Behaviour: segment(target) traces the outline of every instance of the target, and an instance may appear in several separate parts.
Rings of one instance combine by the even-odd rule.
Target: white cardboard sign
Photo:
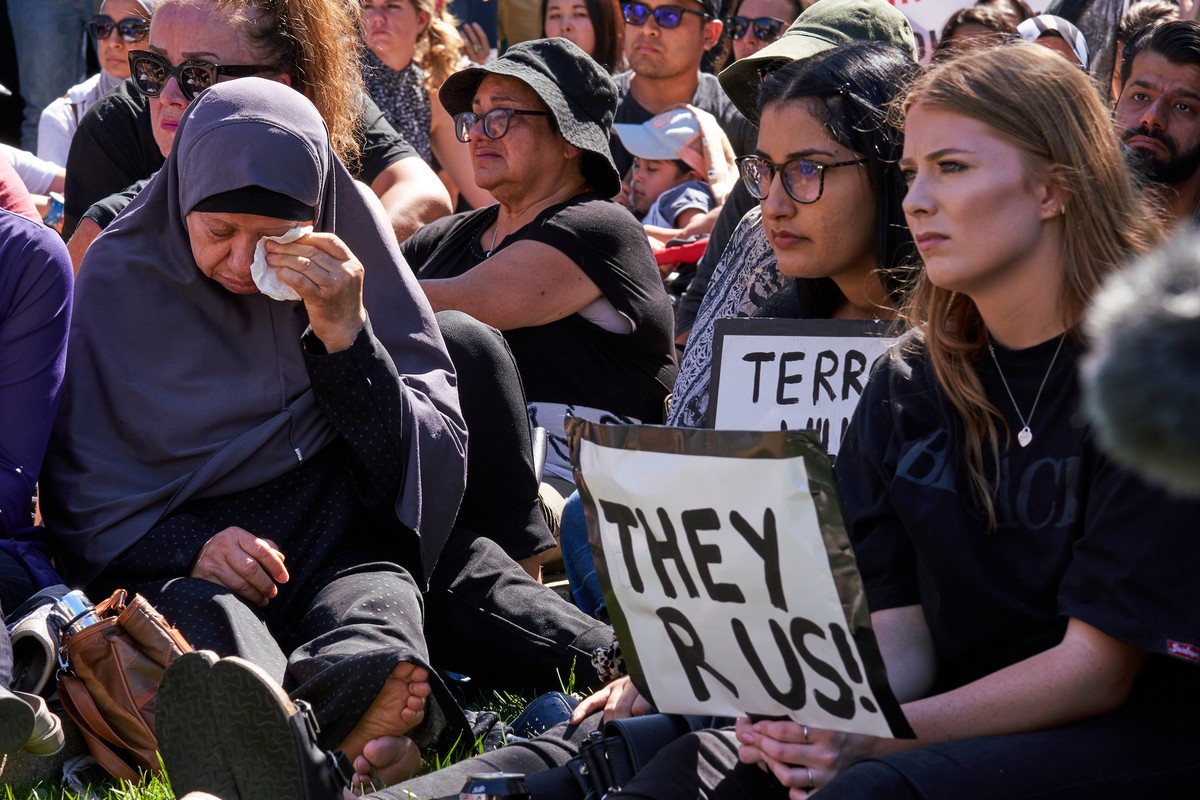
[[[637,668],[658,710],[671,713],[740,716],[751,714],[789,718],[812,726],[887,737],[906,728],[886,682],[868,622],[863,624],[871,651],[866,662],[856,642],[864,631],[852,630],[833,576],[814,496],[837,507],[831,478],[811,486],[804,458],[737,458],[679,454],[602,446],[587,440],[586,433],[575,456],[589,513],[590,538],[611,610],[623,643],[631,640]],[[729,437],[727,432],[701,431],[700,436]],[[814,446],[805,442],[809,452],[829,464]],[[740,437],[790,435],[734,433]],[[831,524],[841,529],[840,510]]]
[[[844,320],[732,318],[717,321],[714,333],[714,356],[709,415],[710,427],[722,430],[813,430],[829,454],[835,457],[875,360],[895,342],[895,326],[888,323]]]

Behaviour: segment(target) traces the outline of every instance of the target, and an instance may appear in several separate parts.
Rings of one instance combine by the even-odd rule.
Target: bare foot
[[[364,753],[354,760],[354,776],[352,785],[357,788],[374,784],[392,785],[406,779],[422,765],[423,761],[419,749],[413,741],[406,736],[398,737],[382,737],[368,742],[364,748]]]
[[[395,667],[377,696],[354,728],[338,747],[352,763],[356,763],[368,745],[376,740],[401,737],[423,721],[425,703],[430,694],[429,673],[425,667],[403,661]],[[372,758],[370,762],[378,769],[391,766],[379,763],[387,753],[381,753],[379,762]]]

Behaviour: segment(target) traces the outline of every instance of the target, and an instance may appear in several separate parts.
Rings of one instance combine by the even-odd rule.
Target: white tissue
[[[312,226],[298,226],[279,236],[262,237],[256,245],[254,257],[251,268],[252,279],[261,292],[274,300],[285,301],[297,301],[302,299],[292,288],[280,280],[276,271],[268,267],[266,261],[265,244],[268,240],[286,244],[312,232]]]

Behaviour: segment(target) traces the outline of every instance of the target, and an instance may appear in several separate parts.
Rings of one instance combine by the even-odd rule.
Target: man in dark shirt
[[[714,75],[700,72],[701,59],[720,39],[723,24],[718,20],[720,0],[632,0],[622,4],[625,14],[625,51],[631,70],[614,77],[620,100],[614,123],[640,124],[675,105],[689,103],[711,113],[718,119],[737,155],[753,152],[756,136],[755,128],[730,101]],[[633,160],[614,135],[610,144],[618,170],[625,175]]]
[[[1176,220],[1181,223],[1191,219],[1195,223],[1200,213],[1200,125],[1197,121],[1197,112],[1200,108],[1200,23],[1192,20],[1159,21],[1134,33],[1123,49],[1121,72],[1122,88],[1113,113],[1114,122],[1131,162],[1156,190]]]

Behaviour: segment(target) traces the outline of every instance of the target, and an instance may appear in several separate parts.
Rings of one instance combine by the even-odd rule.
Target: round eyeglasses
[[[473,112],[462,112],[454,116],[456,138],[461,142],[466,143],[470,141],[470,130],[478,122],[482,122],[481,129],[484,136],[495,141],[507,135],[511,119],[514,115],[527,116],[549,116],[549,112],[523,110],[508,108],[494,108],[481,115]]]
[[[639,27],[645,25],[652,15],[659,28],[670,29],[679,27],[685,14],[692,14],[700,17],[705,20],[709,18],[707,14],[675,5],[664,5],[653,8],[644,3],[638,2],[626,2],[622,4],[623,17],[626,24]]]
[[[182,95],[190,102],[196,95],[216,82],[219,76],[244,77],[269,72],[278,71],[278,67],[267,65],[219,65],[201,60],[188,60],[176,66],[164,57],[150,51],[132,50],[128,55],[134,85],[137,91],[146,97],[158,97],[171,77],[175,77]]]
[[[801,204],[815,203],[822,196],[824,172],[829,169],[867,163],[865,159],[856,159],[826,164],[804,159],[794,159],[781,164],[775,164],[759,156],[740,156],[736,161],[743,182],[750,195],[760,202],[768,197],[775,172],[780,173],[782,185],[789,197]]]
[[[724,21],[725,28],[732,40],[740,40],[752,32],[756,39],[763,42],[772,42],[780,38],[787,23],[777,18],[767,17],[750,18],[742,16],[729,16]]]
[[[115,30],[122,40],[127,43],[143,42],[148,36],[151,21],[140,17],[130,17],[115,21],[107,15],[96,15],[89,21],[87,28],[93,38],[97,40],[107,40]]]

